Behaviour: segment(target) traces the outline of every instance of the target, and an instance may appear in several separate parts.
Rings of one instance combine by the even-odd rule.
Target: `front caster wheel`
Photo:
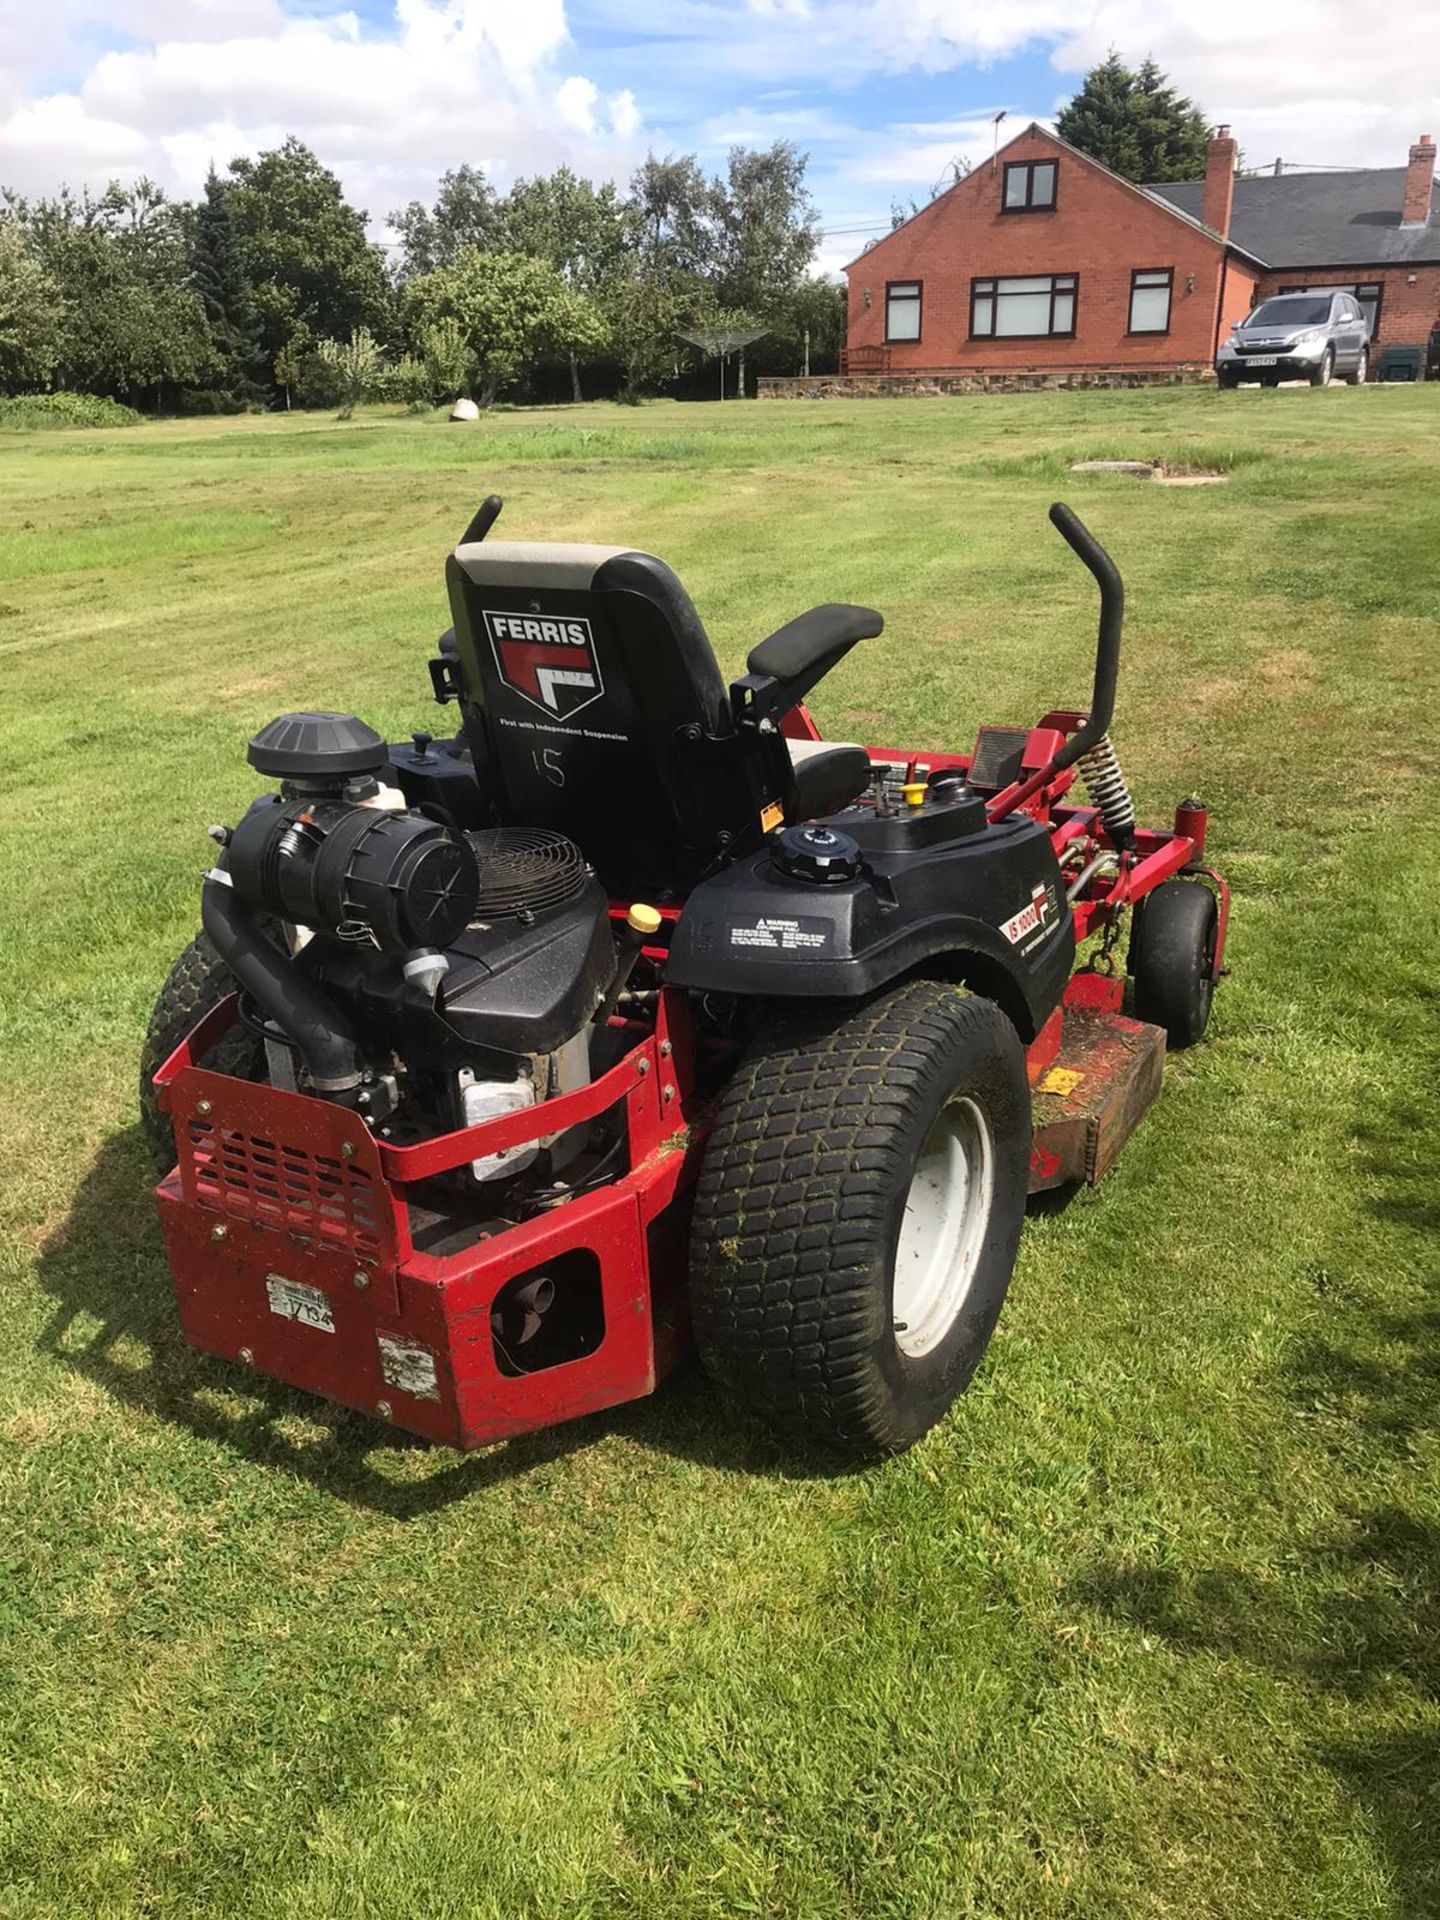
[[[721,1386],[775,1424],[846,1452],[870,1457],[904,1450],[941,1419],[980,1363],[1005,1299],[1024,1218],[1030,1150],[1030,1104],[1023,1049],[1011,1022],[993,1003],[952,986],[916,980],[855,1011],[818,1010],[775,1020],[749,1049],[720,1101],[697,1188],[691,1243],[691,1302],[700,1357]]]
[[[1162,884],[1137,908],[1130,950],[1130,969],[1134,978],[1134,1006],[1138,1019],[1165,1028],[1170,1046],[1179,1049],[1198,1043],[1208,1025],[1214,989],[1214,961],[1219,918],[1215,897],[1200,881],[1173,879]]]

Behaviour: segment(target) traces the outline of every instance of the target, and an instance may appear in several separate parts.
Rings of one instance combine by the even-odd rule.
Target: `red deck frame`
[[[196,1064],[237,1014],[234,997],[212,1011],[161,1067],[155,1082],[175,1130],[179,1162],[157,1193],[182,1322],[191,1343],[438,1441],[466,1449],[645,1396],[688,1347],[685,1284],[688,1201],[705,1139],[706,1109],[696,1090],[696,1054],[687,995],[661,985],[654,1023],[595,1083],[527,1110],[406,1146],[374,1137],[358,1114],[321,1099],[229,1078]],[[413,1189],[438,1175],[621,1109],[628,1169],[609,1183],[535,1218],[440,1254],[417,1247],[411,1216]],[[1072,905],[1077,943],[1182,869],[1206,877],[1219,894],[1218,976],[1228,920],[1228,889],[1203,860],[1204,810],[1186,809],[1183,830],[1139,832],[1129,852],[1114,851],[1094,808],[1064,805],[1074,774],[1046,772],[1057,747],[1082,716],[1055,713],[1029,734],[1019,781],[989,803],[992,818],[1022,809],[1048,825],[1057,852],[1116,853]],[[577,1250],[593,1261],[603,1305],[604,1334],[594,1352],[530,1374],[506,1369],[491,1334],[491,1308],[503,1286]],[[1123,977],[1085,966],[1072,977],[1064,1005],[1095,1015],[1118,1014]],[[1063,1010],[1058,1007],[1027,1049],[1032,1085],[1053,1066],[1062,1044]],[[870,748],[872,763],[904,764],[910,774],[970,766],[972,755],[892,753]],[[783,724],[789,738],[820,737],[802,707]],[[663,972],[666,947],[644,950]],[[672,924],[680,907],[661,909]]]

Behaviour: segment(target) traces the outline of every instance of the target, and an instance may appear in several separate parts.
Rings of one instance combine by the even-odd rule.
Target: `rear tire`
[[[720,1101],[698,1182],[691,1241],[691,1303],[701,1359],[722,1388],[778,1426],[863,1458],[902,1451],[937,1424],[967,1384],[988,1345],[1009,1285],[1025,1211],[1030,1151],[1030,1103],[1023,1048],[1012,1024],[994,1003],[952,986],[915,980],[850,1013],[820,1010],[777,1020],[751,1045]]]
[[[142,1051],[139,1096],[141,1127],[161,1176],[175,1166],[176,1154],[171,1120],[160,1108],[153,1075],[206,1014],[237,987],[206,935],[201,931],[177,959],[153,1008]],[[201,1057],[203,1066],[241,1079],[258,1080],[265,1078],[264,1043],[247,1028],[235,1024]]]
[[[1207,1028],[1213,999],[1213,967],[1219,915],[1214,894],[1199,881],[1172,879],[1162,884],[1137,909],[1130,951],[1136,1017],[1166,1030],[1169,1046],[1181,1050],[1198,1042]]]

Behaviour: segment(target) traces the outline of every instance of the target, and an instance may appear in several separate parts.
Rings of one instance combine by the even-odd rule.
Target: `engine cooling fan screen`
[[[573,899],[584,887],[589,870],[581,850],[565,836],[549,830],[500,828],[471,832],[466,836],[475,853],[480,875],[480,890],[474,917],[481,920],[545,911]]]

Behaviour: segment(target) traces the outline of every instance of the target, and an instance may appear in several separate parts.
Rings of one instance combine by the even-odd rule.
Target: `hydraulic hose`
[[[206,878],[201,895],[202,927],[230,973],[261,1010],[296,1046],[316,1092],[330,1096],[342,1095],[359,1085],[362,1079],[360,1047],[351,1026],[332,1001],[265,937],[254,916],[224,874],[222,869]]]

